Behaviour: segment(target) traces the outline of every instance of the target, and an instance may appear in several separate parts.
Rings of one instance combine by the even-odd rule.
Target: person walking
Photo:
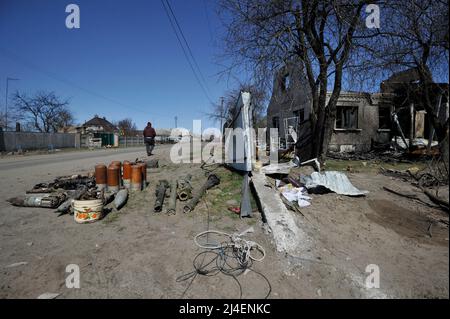
[[[146,147],[146,151],[148,156],[151,156],[152,154],[153,148],[154,150],[156,132],[151,123],[149,121],[143,132],[144,140]]]

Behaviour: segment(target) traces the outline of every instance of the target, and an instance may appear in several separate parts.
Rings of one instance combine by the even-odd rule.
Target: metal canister
[[[134,191],[141,191],[142,189],[142,168],[139,166],[141,165],[132,165],[131,176],[131,190]]]
[[[121,161],[113,161],[109,164],[112,166],[117,166],[119,170],[118,178],[119,182],[119,188],[122,184],[122,165]]]
[[[107,180],[107,169],[105,165],[103,164],[99,164],[95,166],[95,179],[96,185],[98,190],[102,190],[106,188]]]
[[[109,165],[107,171],[107,181],[108,191],[118,191],[120,187],[119,184],[119,167],[114,165]]]
[[[128,161],[124,161],[123,164],[123,172],[122,176],[123,186],[128,189],[130,188],[131,182],[131,172],[132,166],[130,162]]]

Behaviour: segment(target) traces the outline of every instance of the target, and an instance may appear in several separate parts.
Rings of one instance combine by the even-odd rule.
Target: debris
[[[313,159],[308,160],[300,163],[299,166],[303,166],[310,163],[311,163],[315,164],[313,165],[316,171],[318,171],[320,174],[321,168],[320,163],[317,158],[313,158]]]
[[[448,212],[449,210],[449,201],[446,200],[433,194],[427,190],[423,188],[422,189],[422,190],[428,197],[432,202],[440,206],[440,207]]]
[[[154,206],[154,212],[161,212],[162,210],[164,199],[166,195],[166,191],[169,186],[168,182],[165,180],[160,180],[155,192],[156,198],[156,200]]]
[[[436,141],[431,141],[431,143],[428,139],[420,138],[416,138],[412,140],[412,146],[413,146],[419,149],[427,149],[428,144],[430,144],[430,148],[438,146],[438,142]],[[410,143],[408,138],[404,140],[401,138],[397,137],[392,139],[392,142],[396,144],[396,146],[400,148],[405,150],[408,149]]]
[[[33,242],[29,242],[28,241],[27,246],[30,246],[30,248],[33,244]]]
[[[145,163],[147,164],[147,168],[157,168],[159,167],[159,163],[157,159],[151,159],[153,160],[149,160]]]
[[[26,265],[29,263],[27,262],[18,262],[16,263],[15,263],[5,266],[5,268],[11,268],[21,266]]]
[[[289,183],[296,187],[300,187],[301,186],[299,181],[295,179],[292,177],[288,176],[287,181]]]
[[[56,179],[53,183],[48,184],[48,187],[51,188],[57,189],[72,190],[76,189],[81,185],[85,185],[89,188],[91,188],[95,187],[95,181],[94,177],[75,175],[76,176],[66,177],[60,177]]]
[[[121,189],[116,195],[114,201],[114,205],[117,210],[119,210],[126,204],[128,197],[128,189]]]
[[[44,293],[38,296],[37,299],[54,299],[60,295],[60,293],[50,293],[46,292],[48,293]]]
[[[368,191],[362,191],[353,186],[346,175],[343,173],[335,171],[328,171],[322,174],[317,172],[313,172],[310,176],[302,176],[301,179],[303,183],[308,190],[308,192],[324,193],[325,192],[330,191],[334,192],[338,194],[350,196],[362,196],[368,193]]]
[[[193,210],[198,203],[200,199],[204,194],[207,190],[219,184],[220,180],[218,176],[214,174],[210,174],[205,182],[201,188],[196,192],[194,197],[185,205],[183,209],[184,213],[187,213]]]
[[[315,170],[319,172],[320,172],[320,164],[317,158],[311,159],[300,163],[300,159],[296,156],[293,160],[285,163],[280,163],[272,164],[265,166],[262,167],[260,171],[265,174],[267,175],[274,174],[289,174],[290,170],[295,167],[304,166],[308,164],[312,163]]]
[[[60,216],[69,212],[72,206],[73,200],[77,200],[81,198],[87,191],[87,186],[85,185],[81,185],[80,188],[74,191],[69,191],[67,192],[68,196],[68,199],[59,206],[58,207],[56,211],[60,213],[59,217]]]
[[[240,211],[241,211],[239,207],[235,206],[236,207],[228,207],[228,210],[236,214],[240,215]]]
[[[265,166],[263,166],[260,170],[262,173],[267,175],[274,174],[289,174],[290,170],[295,167],[297,167],[297,166],[293,161],[289,161],[291,162],[283,163],[272,164]]]
[[[107,191],[109,192],[103,192],[103,205],[105,206],[109,204],[114,199],[117,192],[115,191],[111,191],[113,192]],[[101,195],[100,197],[102,197]]]
[[[191,180],[192,176],[189,174],[184,177],[180,178],[178,181],[177,190],[177,194],[180,201],[185,201],[191,198],[192,198],[192,189]]]
[[[66,195],[62,193],[48,193],[38,194],[38,193],[31,195],[22,196],[11,198],[6,200],[14,206],[25,207],[35,207],[50,208],[54,208],[58,207],[61,203],[65,201]]]
[[[251,132],[253,128],[252,121],[253,106],[251,102],[251,94],[248,92],[241,92],[236,105],[236,112],[233,118],[225,123],[225,128],[232,128],[233,130],[229,129],[225,130],[225,162],[236,170],[249,172],[252,171],[252,159],[255,158],[255,149],[253,146],[255,142],[255,134]],[[234,148],[237,144],[243,147],[238,151],[235,151]],[[236,132],[236,128],[241,133],[237,134],[233,134],[232,132]]]
[[[279,189],[282,195],[290,202],[297,202],[300,208],[301,207],[305,207],[310,206],[310,204],[307,200],[311,200],[311,197],[305,195],[305,190],[306,191],[304,187],[293,187],[293,185],[289,184],[288,184],[280,188],[279,188]]]
[[[166,212],[168,215],[172,215],[176,214],[176,208],[177,190],[177,184],[178,184],[177,180],[173,180],[171,183],[170,187],[171,189],[169,201],[169,204]]]
[[[393,121],[396,125],[397,129],[401,136],[401,138],[404,144],[404,149],[406,149],[410,146],[409,145],[405,138],[403,131],[399,122],[397,113],[395,112],[394,111],[391,115]],[[398,146],[398,143],[397,144]]]
[[[241,218],[246,217],[251,217],[252,207],[251,209],[250,195],[249,182],[249,178],[248,173],[246,173],[243,180],[241,192],[242,193],[242,197],[240,207],[240,216]]]
[[[266,187],[267,179],[265,175],[260,173],[256,173],[252,175],[252,180],[259,202],[260,202],[263,216],[263,220],[267,221],[268,229],[273,235],[277,251],[295,255],[299,246],[302,245],[302,250],[308,242],[309,239],[305,232],[299,227],[298,227],[293,215],[286,207],[281,196],[270,188]]]

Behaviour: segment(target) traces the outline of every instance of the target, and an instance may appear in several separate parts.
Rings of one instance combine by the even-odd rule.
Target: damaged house
[[[406,137],[411,139],[432,137],[432,130],[427,115],[420,103],[412,103],[418,97],[404,92],[412,91],[404,89],[417,86],[417,79],[413,72],[408,71],[396,74],[381,84],[381,92],[375,93],[342,91],[337,103],[337,111],[335,125],[329,146],[329,151],[340,152],[355,152],[360,153],[370,151],[375,144],[387,144],[399,134],[398,126],[393,123],[392,115],[394,111],[398,113],[399,122]],[[311,91],[301,65],[293,63],[285,66],[279,70],[275,77],[273,85],[273,91],[268,108],[267,117],[268,128],[278,128],[279,144],[281,148],[289,148],[295,144],[297,151],[301,158],[308,158],[310,153],[311,131],[310,115],[312,106]],[[436,89],[433,95],[440,121],[445,122],[448,118],[448,84],[435,84]],[[289,132],[296,127],[297,143]],[[328,93],[326,98],[330,98],[332,93]]]

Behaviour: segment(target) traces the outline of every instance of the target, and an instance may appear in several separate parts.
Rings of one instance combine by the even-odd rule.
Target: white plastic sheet
[[[290,184],[287,185],[280,188],[281,193],[289,202],[293,202],[296,201],[300,207],[306,207],[311,205],[309,201],[312,198],[305,194],[306,190],[302,187],[298,188],[294,187]]]

